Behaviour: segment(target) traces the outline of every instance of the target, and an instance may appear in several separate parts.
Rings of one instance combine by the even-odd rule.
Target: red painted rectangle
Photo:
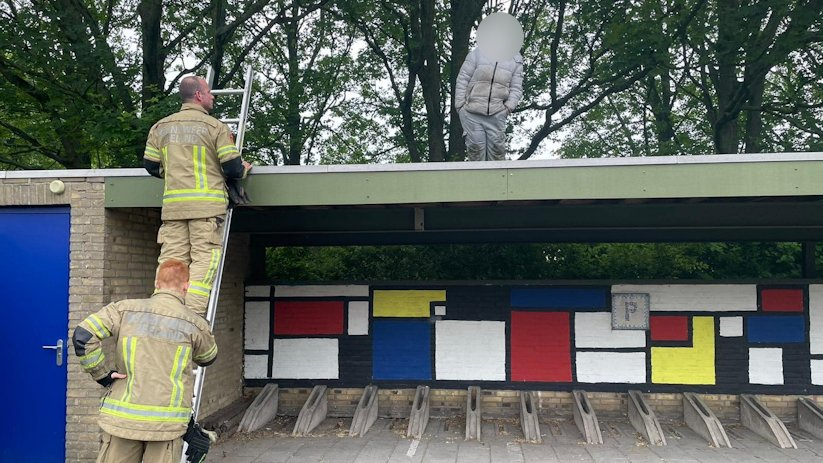
[[[570,321],[569,312],[535,312],[513,311],[511,318],[511,381],[568,382],[572,381],[571,364]]]
[[[803,289],[763,289],[761,292],[761,307],[764,312],[802,312],[804,309]]]
[[[274,335],[319,335],[342,334],[344,326],[343,319],[343,301],[274,301]]]
[[[684,316],[651,316],[650,321],[651,341],[688,341],[688,317]]]

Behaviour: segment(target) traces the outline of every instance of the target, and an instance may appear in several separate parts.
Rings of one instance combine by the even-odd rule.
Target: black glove
[[[251,202],[241,183],[241,179],[229,178],[226,182],[230,204],[233,206],[241,206]]]
[[[97,383],[104,387],[109,387],[115,380],[112,376],[113,373],[116,373],[116,370],[111,370],[106,376],[100,379],[96,380]]]
[[[195,423],[193,417],[189,423],[186,433],[183,435],[183,439],[188,445],[186,452],[187,461],[195,463],[200,463],[204,461],[209,450],[211,442],[208,435],[203,431],[199,424]]]

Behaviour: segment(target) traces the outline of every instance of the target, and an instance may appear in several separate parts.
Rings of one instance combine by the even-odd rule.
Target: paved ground
[[[379,419],[364,438],[348,438],[349,418],[329,418],[319,425],[309,437],[290,437],[296,418],[278,417],[264,429],[248,435],[237,434],[215,444],[206,461],[212,463],[275,463],[286,462],[305,463],[318,462],[341,463],[409,463],[413,462],[440,463],[488,463],[587,462],[642,463],[661,462],[694,463],[737,462],[823,462],[823,442],[790,425],[789,429],[799,449],[781,449],[738,424],[725,426],[733,448],[712,448],[699,436],[682,423],[670,422],[662,423],[669,446],[657,447],[648,445],[626,420],[601,420],[604,445],[586,445],[573,421],[552,420],[541,423],[542,444],[525,443],[517,420],[483,420],[482,441],[464,441],[465,423],[462,419],[431,419],[422,440],[403,438],[409,420],[401,419]]]

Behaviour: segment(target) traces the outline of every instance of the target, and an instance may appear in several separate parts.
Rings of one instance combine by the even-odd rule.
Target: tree
[[[527,32],[524,47],[526,64],[525,99],[530,102],[517,111],[528,115],[532,109],[542,112],[542,122],[537,130],[527,130],[530,140],[518,159],[524,160],[531,157],[546,138],[570,124],[611,96],[621,93],[647,77],[660,65],[660,54],[691,22],[700,3],[688,9],[683,1],[675,1],[667,10],[661,10],[657,1],[628,2],[583,2],[559,1],[555,9],[543,8],[543,2],[535,2],[534,7],[523,12]],[[666,35],[660,32],[661,24],[665,24]],[[518,125],[523,126],[524,118],[518,118]]]
[[[823,12],[814,9],[809,2],[740,2],[740,8],[729,11],[725,2],[707,2],[697,10],[698,2],[692,1],[687,5],[696,15],[679,39],[660,51],[659,63],[649,75],[626,91],[609,97],[607,103],[593,110],[572,127],[561,150],[562,155],[573,157],[585,156],[703,154],[715,152],[808,151],[819,145],[820,135],[812,121],[820,117],[823,104],[820,89],[820,31]],[[802,21],[794,22],[799,15],[805,16]]]
[[[780,0],[730,0],[712,3],[704,11],[700,21],[695,21],[689,35],[689,45],[696,51],[695,56],[698,60],[694,65],[697,72],[691,78],[698,89],[712,128],[714,148],[717,153],[760,152],[762,145],[764,93],[768,74],[795,53],[823,40],[820,28],[823,15],[823,3],[819,0],[798,0],[789,2]]]

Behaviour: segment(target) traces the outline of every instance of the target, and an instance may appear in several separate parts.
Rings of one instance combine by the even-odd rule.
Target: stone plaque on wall
[[[649,322],[650,298],[648,293],[612,293],[612,328],[616,330],[649,330]]]

